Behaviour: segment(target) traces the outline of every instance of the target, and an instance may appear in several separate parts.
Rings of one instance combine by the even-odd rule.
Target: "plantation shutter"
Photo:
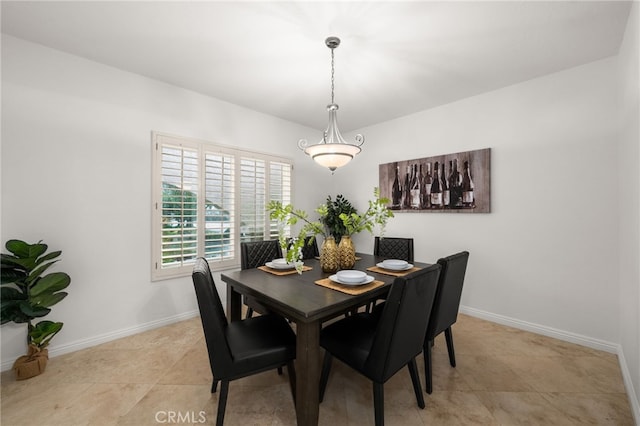
[[[270,201],[280,201],[283,205],[292,204],[291,195],[292,190],[291,173],[291,165],[286,163],[278,162],[270,162],[269,178],[269,187]],[[270,221],[268,239],[278,239],[278,231],[276,221]],[[288,225],[284,233],[290,233],[290,228]]]
[[[216,153],[206,153],[205,158],[205,190],[206,196],[204,209],[205,213],[205,242],[204,252],[206,258],[215,261],[221,261],[233,259],[235,254],[235,230],[236,226],[235,217],[234,172],[234,156]]]
[[[243,157],[241,161],[240,183],[241,209],[240,219],[242,227],[250,231],[244,233],[241,237],[241,241],[259,241],[265,239],[266,209],[266,192],[267,188],[266,183],[267,178],[266,173],[266,161],[259,159],[255,159]]]
[[[161,255],[162,267],[178,267],[189,263],[193,263],[197,254],[197,239],[198,175],[198,154],[196,150],[177,145],[162,145],[161,175],[162,183],[161,222],[162,222]]]
[[[278,238],[277,229],[270,221],[266,205],[271,200],[278,200],[286,204],[291,202],[292,183],[290,162],[286,159],[161,133],[153,132],[152,203],[152,280],[190,275],[197,256],[206,257],[213,271],[240,266],[239,248],[242,241],[252,241]]]

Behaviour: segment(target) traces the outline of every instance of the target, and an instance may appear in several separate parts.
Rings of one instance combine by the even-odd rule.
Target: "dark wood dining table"
[[[271,311],[287,318],[295,324],[297,338],[296,367],[296,408],[297,424],[301,426],[314,426],[318,424],[319,412],[319,380],[321,364],[319,338],[322,323],[365,305],[370,301],[386,295],[395,276],[367,271],[367,268],[374,266],[383,259],[372,255],[358,253],[356,263],[353,269],[364,271],[386,284],[359,295],[351,295],[315,284],[315,281],[329,277],[331,273],[323,273],[318,260],[314,259],[305,260],[305,265],[313,268],[309,271],[281,276],[275,275],[257,268],[223,273],[220,278],[227,284],[227,315],[230,321],[240,320],[242,312],[242,295],[252,296]],[[428,267],[427,263],[415,263],[415,267]]]

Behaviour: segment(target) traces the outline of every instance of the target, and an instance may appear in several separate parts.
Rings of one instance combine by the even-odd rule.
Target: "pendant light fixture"
[[[323,135],[323,139],[315,145],[309,145],[306,139],[299,140],[298,146],[317,163],[324,167],[329,168],[333,173],[336,169],[345,165],[355,157],[361,150],[360,146],[364,143],[364,138],[361,134],[355,135],[355,144],[347,143],[342,136],[338,128],[337,121],[337,111],[339,107],[334,101],[334,49],[338,47],[340,43],[340,38],[331,36],[324,41],[326,45],[331,51],[331,102],[327,107],[329,114],[329,123]]]

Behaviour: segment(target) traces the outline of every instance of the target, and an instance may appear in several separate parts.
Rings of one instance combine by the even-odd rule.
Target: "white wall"
[[[620,65],[619,86],[621,113],[619,163],[619,180],[620,220],[619,224],[620,246],[619,268],[620,272],[620,333],[621,353],[628,370],[625,378],[629,378],[636,393],[630,397],[636,400],[635,409],[636,420],[640,423],[640,358],[640,174],[640,15],[640,3],[634,2],[630,14],[619,56]]]
[[[620,57],[606,59],[359,130],[367,137],[367,148],[339,177],[344,194],[359,207],[364,207],[373,187],[378,185],[377,164],[482,148],[492,148],[492,214],[399,213],[389,224],[387,236],[414,236],[417,260],[429,261],[466,248],[471,254],[462,300],[463,312],[597,348],[618,353],[636,419],[640,419],[640,263],[639,202],[640,198],[639,47],[638,25],[640,12],[635,2]],[[372,238],[361,234],[355,239],[358,250],[372,252]]]
[[[468,311],[495,319],[515,320],[522,326],[528,326],[613,352],[619,339],[618,215],[616,124],[616,59],[612,58],[557,73],[360,130],[368,139],[362,155],[339,176],[348,198],[363,206],[378,182],[377,164],[483,148],[492,148],[492,212],[488,214],[399,213],[389,224],[387,236],[414,236],[416,259],[429,262],[462,249],[471,251],[462,302]],[[372,238],[367,235],[358,235],[357,249],[372,251]]]
[[[155,130],[268,152],[289,155],[302,167],[295,167],[296,186],[295,199],[315,201],[302,201],[301,208],[312,207],[326,197],[324,188],[331,176],[319,167],[307,167],[309,160],[296,146],[298,139],[318,137],[317,131],[168,85],[8,36],[2,37],[2,244],[11,237],[33,242],[40,240],[64,252],[55,270],[68,272],[72,279],[67,298],[54,307],[48,319],[65,322],[64,328],[49,347],[52,355],[76,349],[194,314],[197,309],[190,278],[150,282],[151,154],[151,131]],[[2,369],[8,368],[16,357],[25,353],[26,330],[24,326],[7,324],[2,326]]]
[[[389,224],[387,235],[416,237],[416,257],[427,262],[461,249],[470,249],[471,259],[462,302],[467,312],[524,326],[611,351],[621,341],[636,388],[638,371],[638,202],[640,186],[637,182],[629,199],[619,196],[618,180],[638,179],[637,113],[623,129],[619,151],[618,92],[638,84],[632,67],[619,87],[618,58],[607,59],[359,130],[367,137],[363,152],[349,165],[332,176],[294,148],[298,138],[318,139],[320,132],[248,110],[175,87],[6,36],[2,40],[2,239],[43,240],[64,253],[58,268],[71,274],[70,296],[54,308],[53,319],[65,322],[65,327],[51,346],[54,355],[196,313],[195,303],[189,278],[151,283],[149,278],[151,129],[276,153],[289,152],[296,162],[296,206],[310,211],[330,194],[341,193],[363,209],[378,181],[378,163],[492,147],[492,214],[399,214]],[[24,328],[10,324],[2,326],[2,368],[24,352]],[[635,4],[621,55],[624,70],[637,65],[638,8]],[[355,238],[359,251],[372,252],[372,237],[363,233]],[[639,97],[632,95],[623,105],[631,118]],[[631,167],[619,167],[627,160]]]

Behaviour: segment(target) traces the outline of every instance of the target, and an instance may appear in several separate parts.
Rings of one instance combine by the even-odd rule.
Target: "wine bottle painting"
[[[390,200],[389,209],[399,211],[436,212],[463,212],[486,213],[490,212],[490,148],[389,163],[379,165],[379,185],[381,196]]]

